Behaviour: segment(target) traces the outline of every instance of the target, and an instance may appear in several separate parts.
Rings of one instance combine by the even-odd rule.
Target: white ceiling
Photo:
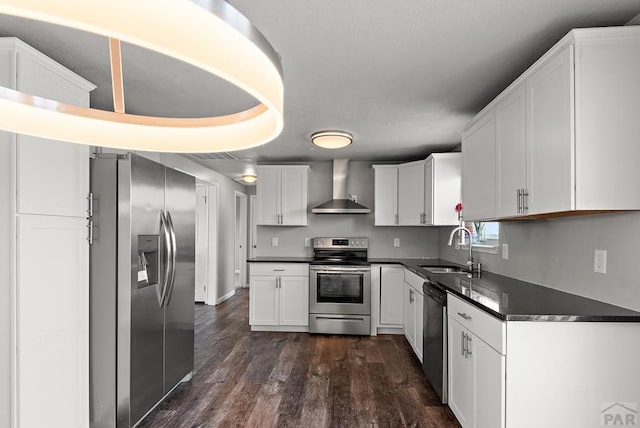
[[[251,168],[256,162],[329,160],[335,158],[380,161],[421,159],[433,151],[449,150],[460,143],[459,130],[485,105],[573,27],[624,25],[640,13],[640,0],[336,0],[230,0],[267,38],[282,57],[285,85],[285,126],[281,135],[272,142],[256,149],[232,153],[238,160],[203,160],[199,162],[234,178]],[[123,46],[126,109],[129,113],[187,117],[229,113],[252,106],[256,101],[229,85],[194,68],[133,46]],[[107,42],[104,38],[50,25],[0,15],[0,36],[17,36],[99,86],[92,94],[92,107],[112,110]],[[347,148],[333,151],[314,147],[309,141],[309,134],[324,129],[343,130],[354,134],[354,143]]]

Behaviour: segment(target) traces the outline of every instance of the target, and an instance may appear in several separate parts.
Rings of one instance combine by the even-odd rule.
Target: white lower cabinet
[[[404,267],[382,267],[380,279],[380,317],[379,321],[380,325],[389,326],[401,326],[403,323],[403,298],[404,276]]]
[[[618,403],[636,403],[640,398],[640,384],[637,378],[637,357],[640,353],[640,323],[547,321],[502,321],[453,295],[448,293],[448,404],[462,427],[487,428],[540,428],[591,427],[604,426],[606,416],[612,426],[615,417],[626,411],[623,407],[609,407]]]
[[[423,308],[424,300],[422,286],[424,279],[405,269],[405,278],[403,294],[403,323],[405,335],[413,350],[421,363],[423,360]]]
[[[256,331],[264,330],[283,331],[307,331],[309,319],[309,269],[307,264],[286,264],[252,263],[250,269],[250,300],[249,305],[251,330]]]

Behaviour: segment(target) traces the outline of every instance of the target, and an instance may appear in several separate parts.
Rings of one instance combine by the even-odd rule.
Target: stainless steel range
[[[314,333],[363,335],[369,335],[371,330],[371,282],[370,265],[367,260],[368,248],[368,238],[333,238],[321,237],[313,239],[314,253],[310,268],[310,308],[309,332]]]

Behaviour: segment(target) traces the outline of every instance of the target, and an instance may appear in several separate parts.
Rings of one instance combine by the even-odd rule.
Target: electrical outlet
[[[400,247],[400,239],[398,238],[394,238],[393,243],[394,247]]]
[[[304,242],[304,246],[306,247],[310,247],[311,245],[311,239],[313,238],[305,238]]]
[[[502,258],[506,260],[509,258],[509,245],[507,244],[502,244]]]
[[[606,257],[607,251],[605,250],[595,250],[594,253],[594,271],[595,273],[599,273],[606,274]]]
[[[358,195],[352,194],[351,196],[353,201],[356,202],[358,202]]]
[[[277,247],[279,244],[279,239],[276,237],[272,237],[271,242],[272,247]]]

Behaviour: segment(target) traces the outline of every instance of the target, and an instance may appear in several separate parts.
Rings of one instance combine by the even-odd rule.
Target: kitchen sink
[[[468,273],[468,271],[458,266],[436,266],[420,265],[420,267],[427,271],[431,273],[439,274],[444,273]]]

